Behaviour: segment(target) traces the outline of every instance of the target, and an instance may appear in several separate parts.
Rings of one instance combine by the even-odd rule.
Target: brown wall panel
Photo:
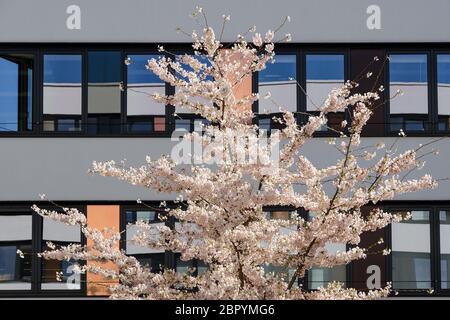
[[[361,235],[361,241],[358,247],[365,248],[370,248],[366,259],[354,261],[351,266],[351,287],[361,290],[374,289],[374,287],[368,288],[368,284],[371,285],[378,283],[380,287],[386,286],[387,278],[387,256],[382,255],[382,251],[386,246],[386,233],[385,229],[381,229],[374,232],[366,232]],[[375,206],[366,206],[361,208],[362,216],[367,216],[372,210],[376,208]],[[385,240],[383,244],[377,244],[381,237]]]
[[[120,206],[116,205],[89,205],[87,208],[87,223],[89,227],[101,230],[106,228],[110,228],[116,232],[120,231]],[[87,296],[102,296],[109,295],[108,287],[118,283],[118,280],[111,280],[105,279],[101,276],[93,273],[87,273]],[[116,269],[115,265],[111,263],[98,264],[97,262],[88,261],[87,264],[96,264],[105,268]],[[93,245],[92,241],[88,239],[87,243],[88,247]]]
[[[359,82],[359,87],[355,88],[354,92],[364,93],[370,91],[376,91],[382,84],[386,89],[385,76],[386,64],[385,60],[386,54],[385,50],[377,49],[352,49],[350,53],[350,79]],[[372,108],[373,114],[367,125],[364,129],[362,135],[365,136],[375,137],[384,135],[385,125],[386,121],[385,116],[385,104],[384,106],[385,97],[384,92],[378,92],[380,95],[380,99],[374,102]],[[368,78],[366,76],[368,72],[372,72],[372,76]],[[379,61],[374,61],[374,57],[378,57]]]

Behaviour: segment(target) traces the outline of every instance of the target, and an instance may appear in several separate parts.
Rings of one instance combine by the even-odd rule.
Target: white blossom
[[[76,244],[61,245],[48,243],[49,250],[38,254],[45,259],[103,262],[111,262],[114,268],[91,263],[77,265],[77,273],[91,272],[120,282],[110,287],[111,298],[118,299],[374,299],[387,296],[391,289],[390,284],[381,289],[362,292],[335,282],[312,292],[293,285],[311,268],[330,268],[367,258],[367,248],[359,247],[362,233],[378,230],[409,217],[392,214],[379,208],[373,209],[368,215],[362,214],[361,207],[392,199],[397,195],[437,187],[436,181],[428,174],[413,179],[402,179],[401,175],[417,168],[420,158],[414,149],[397,153],[389,149],[379,155],[374,150],[386,148],[383,142],[376,143],[367,150],[361,147],[361,133],[372,114],[371,108],[380,97],[377,92],[354,93],[355,83],[348,81],[332,91],[305,124],[297,124],[297,114],[283,110],[275,120],[283,125],[278,134],[268,137],[268,142],[281,141],[279,155],[276,161],[267,156],[263,146],[252,144],[236,145],[234,137],[254,137],[260,134],[258,126],[253,123],[255,116],[250,106],[261,97],[256,93],[244,97],[236,96],[234,88],[254,73],[265,69],[267,64],[275,60],[274,31],[269,30],[265,35],[254,34],[250,45],[242,36],[224,48],[211,26],[204,26],[201,31],[192,33],[195,56],[184,55],[164,56],[149,60],[146,67],[162,80],[177,89],[173,95],[153,94],[153,99],[160,103],[181,108],[206,119],[210,124],[201,127],[208,134],[186,133],[182,141],[192,141],[209,148],[212,154],[222,154],[225,159],[212,167],[204,164],[180,165],[167,155],[153,160],[147,156],[140,167],[127,167],[124,161],[93,161],[91,173],[114,178],[157,192],[176,196],[172,207],[162,200],[155,209],[161,219],[175,219],[178,223],[172,228],[163,224],[135,223],[137,232],[129,241],[136,245],[163,251],[179,252],[182,261],[196,259],[210,266],[202,275],[182,274],[170,269],[156,273],[120,249],[119,243],[124,235],[116,230],[97,230],[90,227],[84,214],[73,208],[48,210],[33,206],[33,210],[42,216],[71,225],[78,225],[91,246]],[[306,157],[303,147],[328,121],[328,113],[348,112],[352,121],[340,123],[347,130],[337,138],[330,139],[321,147],[339,151],[340,156],[329,160],[329,165],[321,167]],[[316,213],[309,221],[293,213],[286,219],[269,219],[263,209],[275,206],[294,208]],[[263,265],[295,270],[290,276],[264,272]],[[327,243],[347,243],[351,249],[335,253],[326,251]],[[239,161],[238,154],[262,154],[262,159],[253,163]],[[268,93],[262,97],[268,100],[272,96]],[[390,254],[390,249],[384,249],[382,254]],[[296,190],[298,185],[304,186],[302,191]],[[139,205],[150,206],[137,199]],[[204,13],[200,7],[195,14]]]

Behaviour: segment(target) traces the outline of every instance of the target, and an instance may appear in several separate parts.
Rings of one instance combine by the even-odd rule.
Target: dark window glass
[[[31,290],[32,264],[32,215],[0,215],[0,290]],[[18,249],[23,253],[23,257],[19,254]]]
[[[439,127],[438,126],[439,131],[449,131],[450,115],[450,54],[438,54],[437,57],[437,79],[438,101]]]
[[[175,122],[175,128],[176,130],[180,130],[191,131],[191,120],[189,119],[176,119]]]
[[[259,94],[261,98],[259,101],[259,112],[260,114],[280,112],[279,108],[293,112],[297,112],[297,92],[296,59],[296,55],[282,54],[275,56],[275,63],[268,63],[265,69],[259,72],[258,78]],[[269,91],[271,96],[269,100],[263,98]]]
[[[390,101],[390,114],[391,130],[396,132],[399,128],[408,131],[423,131],[427,129],[428,113],[428,87],[427,58],[427,54],[391,54],[389,57],[389,77],[390,95],[392,99]]]
[[[441,278],[441,289],[450,289],[450,211],[446,210],[439,212],[440,230],[440,256]]]
[[[64,261],[42,259],[42,269],[41,290],[81,290],[81,277],[79,273],[74,272],[74,269],[79,262],[70,260],[62,260]],[[70,226],[63,223],[52,220],[48,218],[43,218],[43,232],[42,243],[43,251],[51,249],[47,246],[47,242],[50,242],[58,246],[66,246],[70,244],[81,243],[81,230],[79,226]]]
[[[121,60],[121,56],[120,52],[93,51],[88,53],[88,132],[91,134],[116,134],[120,133],[121,93],[120,87],[121,77],[121,69],[123,64]]]
[[[202,261],[197,259],[188,260],[188,261],[181,260],[181,254],[177,253],[175,256],[175,266],[176,272],[181,273],[188,273],[188,272],[192,275],[200,275],[206,272],[208,268],[208,265]]]
[[[32,108],[33,98],[32,89],[33,67],[33,55],[27,54],[0,54],[0,130],[5,132],[32,131]]]
[[[411,211],[412,219],[392,224],[392,280],[394,289],[427,289],[431,288],[430,231],[429,211]]]
[[[48,54],[44,56],[44,74],[43,97],[44,129],[46,131],[72,132],[81,130],[82,100],[82,55],[59,54],[59,55]]]
[[[142,266],[145,266],[151,269],[153,273],[158,273],[162,271],[164,266],[165,254],[163,253],[154,253],[156,254],[146,255],[135,255],[135,258],[139,261]]]
[[[165,123],[160,120],[157,121],[155,115],[165,116],[165,105],[156,102],[150,95],[157,93],[161,95],[165,95],[165,83],[150,70],[146,68],[147,61],[153,58],[157,59],[158,55],[129,55],[127,59],[131,62],[127,67],[127,118],[128,128],[130,132],[142,132],[165,131]]]

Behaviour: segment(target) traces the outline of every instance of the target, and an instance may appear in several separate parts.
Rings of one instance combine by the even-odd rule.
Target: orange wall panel
[[[120,231],[120,206],[116,205],[89,205],[87,208],[87,223],[89,227],[101,230],[105,228],[110,228],[116,232]],[[118,280],[114,280],[106,279],[99,275],[91,273],[87,273],[87,296],[102,296],[109,295],[108,285],[113,285],[118,283]],[[87,264],[97,264],[105,268],[115,269],[117,267],[112,263],[104,263],[100,264],[97,262],[88,261]],[[88,248],[93,245],[92,241],[88,239],[87,244]]]

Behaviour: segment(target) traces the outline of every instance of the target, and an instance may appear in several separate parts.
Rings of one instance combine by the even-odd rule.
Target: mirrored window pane
[[[329,283],[334,281],[339,282],[344,286],[346,285],[346,265],[339,265],[331,268],[327,268],[315,267],[308,270],[308,287],[311,289],[317,289],[320,287],[326,287]],[[325,249],[330,255],[334,255],[340,252],[347,252],[346,244],[342,243],[333,243],[329,242],[325,244]],[[314,212],[308,212],[308,221],[312,221],[318,214]]]
[[[332,89],[341,87],[344,83],[345,75],[345,70],[344,55],[340,54],[308,54],[306,57],[306,89],[308,97],[307,98],[307,111],[318,111],[318,107],[320,108]]]
[[[120,52],[93,51],[88,53],[88,132],[92,134],[111,134],[120,133],[121,92],[120,88],[121,74],[121,70],[123,63]]]
[[[159,226],[163,226],[165,223],[159,219],[158,213],[154,211],[142,210],[130,210],[125,212],[127,225],[126,230],[126,253],[131,255],[142,254],[147,254],[164,253],[164,249],[155,248],[151,248],[147,246],[141,246],[134,244],[133,239],[138,232],[139,228],[135,224],[138,222],[151,223],[153,226],[152,233],[148,235],[153,239],[157,239],[159,237],[159,233],[156,227]]]
[[[176,119],[175,122],[175,130],[188,131],[188,132],[191,131],[191,120],[189,119]]]
[[[289,282],[295,272],[295,268],[288,268],[284,266],[275,265],[271,264],[266,264],[263,266],[265,273],[274,273],[278,277],[282,278],[284,281]],[[274,211],[268,211],[264,212],[266,219],[281,220],[287,220],[291,219],[296,212],[287,210],[276,210]],[[281,234],[287,234],[293,232],[287,228],[282,227],[280,231]],[[294,286],[298,286],[297,282]]]
[[[309,270],[308,271],[308,283],[310,289],[317,289],[320,287],[325,287],[331,282],[335,281],[340,283],[345,286],[346,282],[346,265],[341,265],[330,268],[323,268],[315,267]],[[329,254],[335,254],[338,252],[346,252],[346,245],[341,243],[327,243],[325,248]]]
[[[441,131],[449,131],[450,107],[450,54],[438,54],[437,57],[437,80],[438,102],[439,125],[438,129]]]
[[[62,260],[64,261],[42,259],[42,269],[41,290],[81,290],[81,275],[75,272],[76,265],[80,263],[79,261],[68,260]],[[51,242],[57,246],[65,246],[72,244],[81,243],[81,230],[80,226],[70,226],[63,223],[52,220],[48,218],[43,218],[43,231],[42,241],[43,251],[48,250],[52,250],[48,247],[47,242]]]
[[[0,132],[32,131],[32,101],[33,103],[32,85],[34,65],[34,59],[33,55],[27,54],[0,54]]]
[[[31,290],[32,266],[32,219],[31,215],[0,215],[0,290]]]
[[[166,111],[165,105],[157,102],[150,96],[155,93],[165,96],[165,83],[150,70],[146,68],[148,60],[153,58],[157,59],[158,55],[129,55],[127,59],[131,62],[127,67],[127,120],[129,132],[142,132],[165,131],[165,123],[160,120],[156,123],[157,119],[161,119],[161,117],[157,118],[153,115],[165,115]]]
[[[389,56],[389,65],[390,97],[391,95],[390,105],[391,123],[394,123],[394,127],[390,127],[392,131],[397,131],[400,121],[402,121],[403,130],[414,131],[421,131],[426,130],[428,115],[428,84],[427,61],[427,55],[423,54],[393,54]]]
[[[82,55],[60,54],[48,54],[44,56],[44,73],[43,96],[44,131],[81,131],[82,100]]]
[[[430,234],[429,211],[411,211],[412,219],[392,224],[392,280],[394,289],[427,289],[431,287],[431,272],[430,249]]]
[[[201,116],[196,114],[192,112],[192,110],[187,108],[176,106],[175,109],[175,113],[182,117],[184,113],[192,117],[196,117],[201,118]],[[213,106],[213,102],[211,100],[201,97],[192,97],[188,94],[188,100],[193,103],[201,103],[206,105]],[[209,59],[204,56],[194,56],[199,62],[208,65],[206,66],[211,66]],[[189,72],[195,72],[193,68],[189,65],[181,61],[179,62],[185,70]],[[204,79],[211,81],[213,77],[207,75],[203,73],[205,72],[201,71],[196,73],[201,75]],[[178,86],[174,88],[176,93],[180,90],[184,92],[188,93],[188,91],[182,87]],[[177,77],[189,82],[189,78],[185,77],[178,73],[176,73]]]
[[[439,212],[440,230],[440,253],[441,275],[441,289],[450,289],[450,211],[446,210]]]
[[[281,54],[275,56],[275,62],[267,64],[265,69],[259,72],[258,78],[259,94],[261,98],[259,101],[259,112],[260,114],[280,112],[279,107],[280,107],[284,110],[295,112],[297,111],[297,92],[296,59],[296,55]],[[270,99],[264,99],[263,97],[270,92]]]

